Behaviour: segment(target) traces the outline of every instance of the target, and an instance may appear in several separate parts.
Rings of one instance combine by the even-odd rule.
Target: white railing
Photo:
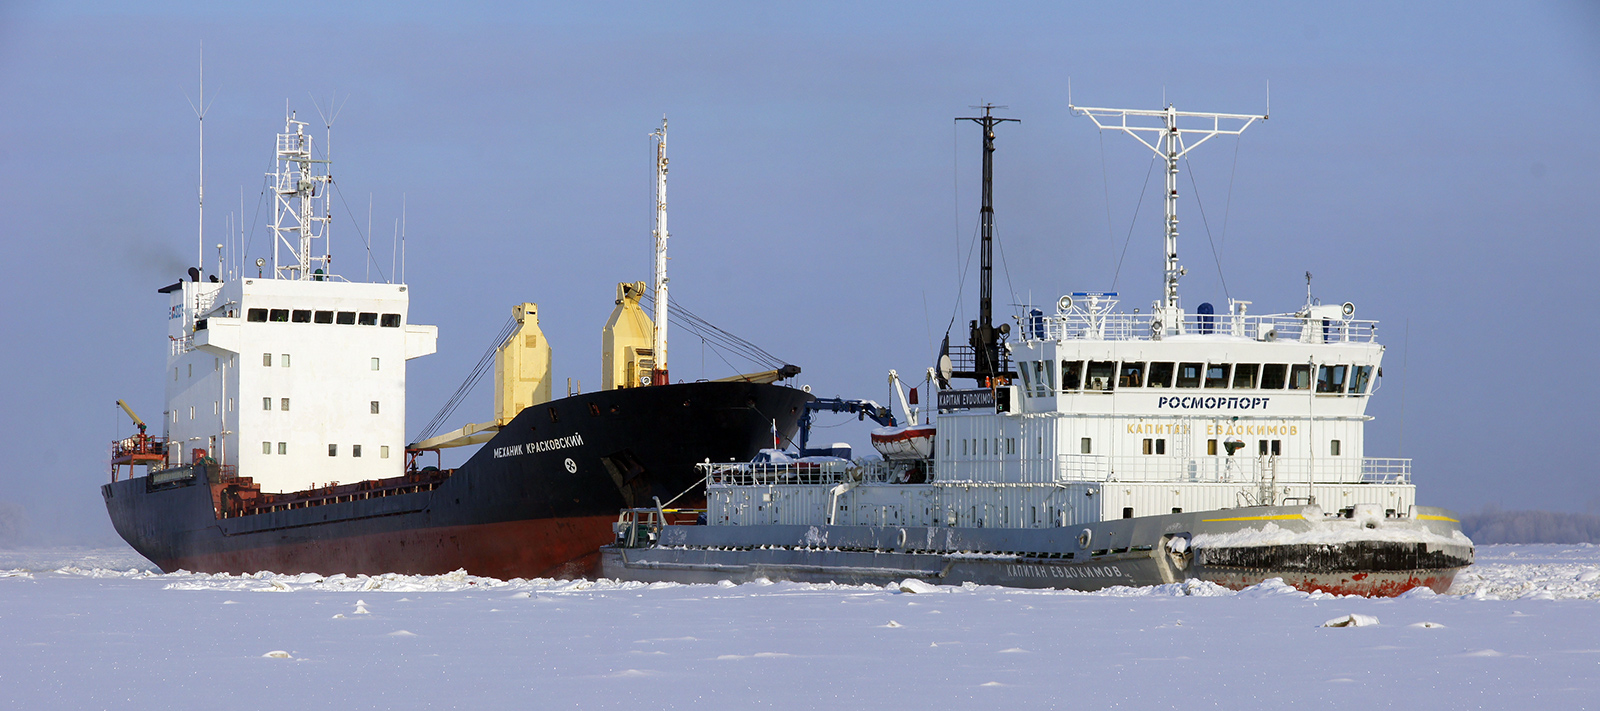
[[[1242,456],[1189,458],[1131,455],[1123,456],[1064,454],[1057,456],[1053,467],[1023,467],[1023,471],[1036,472],[1032,478],[1047,478],[1052,482],[1118,482],[1237,483],[1270,480],[1285,484],[1362,484],[1367,483],[1410,484],[1411,459],[1335,457],[1310,458]]]
[[[931,465],[923,460],[877,460],[859,459],[852,461],[843,460],[815,462],[796,461],[772,463],[704,463],[695,465],[705,475],[708,485],[776,485],[799,484],[836,484],[850,481],[903,483],[923,481],[931,477]]]
[[[1288,314],[1256,315],[1220,314],[1216,315],[1185,314],[1178,331],[1183,335],[1228,335],[1249,338],[1325,343],[1375,342],[1377,321],[1367,320],[1317,319]],[[1154,314],[1106,313],[1095,314],[1079,312],[1040,317],[1042,323],[1029,324],[1025,318],[1023,331],[1025,338],[1035,338],[1041,329],[1046,340],[1149,340],[1152,336],[1152,323],[1158,317]]]
[[[184,336],[180,338],[169,337],[170,341],[170,355],[176,356],[188,352],[193,349],[193,336]]]

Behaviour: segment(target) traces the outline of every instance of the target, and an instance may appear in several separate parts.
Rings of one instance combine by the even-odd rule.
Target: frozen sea
[[[1600,708],[1600,546],[1508,545],[1479,547],[1478,564],[1461,575],[1449,596],[1417,591],[1394,600],[1304,594],[1271,582],[1238,592],[1199,583],[1085,593],[983,587],[847,586],[777,583],[705,585],[633,584],[608,581],[499,580],[469,576],[367,576],[158,574],[130,549],[0,550],[0,704],[7,708],[136,709],[205,708],[581,708],[585,709],[1032,708],[1563,708]],[[1332,628],[1323,623],[1353,614],[1375,619],[1377,624]]]

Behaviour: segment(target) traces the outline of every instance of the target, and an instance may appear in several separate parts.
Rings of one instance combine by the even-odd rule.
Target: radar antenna
[[[276,154],[276,171],[267,175],[272,179],[275,205],[273,222],[275,278],[298,280],[321,280],[331,277],[331,258],[327,250],[328,229],[332,219],[327,204],[330,161],[315,159],[313,153],[313,137],[305,131],[309,124],[297,120],[293,112],[286,116],[284,132],[277,135]],[[323,255],[313,256],[313,240],[323,239]],[[289,259],[281,259],[285,250]]]
[[[1083,107],[1072,105],[1069,97],[1069,109],[1074,113],[1089,117],[1100,130],[1118,130],[1131,136],[1165,160],[1167,168],[1165,209],[1164,296],[1158,307],[1156,319],[1165,334],[1182,333],[1182,315],[1177,291],[1178,279],[1187,272],[1179,263],[1177,248],[1178,227],[1177,210],[1178,191],[1177,187],[1178,161],[1195,148],[1217,135],[1239,135],[1257,120],[1268,120],[1268,115],[1249,115],[1177,111],[1170,103],[1163,110],[1138,110]],[[1182,119],[1190,119],[1185,125],[1179,125]],[[1189,142],[1194,135],[1200,139]]]

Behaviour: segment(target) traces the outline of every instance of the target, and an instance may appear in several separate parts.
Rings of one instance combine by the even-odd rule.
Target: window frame
[[[1085,365],[1085,360],[1061,360],[1060,365],[1061,380],[1060,387],[1060,392],[1076,392],[1082,390]],[[1076,375],[1075,381],[1069,386],[1069,371]]]
[[[1203,388],[1208,389],[1226,389],[1230,387],[1233,367],[1232,363],[1207,363],[1203,380]],[[1222,373],[1220,376],[1213,378],[1212,371],[1217,368],[1222,368]],[[1214,380],[1217,384],[1212,384]]]
[[[1145,361],[1123,361],[1118,368],[1118,387],[1129,388],[1136,388],[1143,387],[1145,365]]]
[[[1099,361],[1089,360],[1086,365],[1084,380],[1086,392],[1092,392],[1109,393],[1114,391],[1119,369],[1118,361]],[[1092,387],[1097,369],[1102,370],[1103,384],[1097,388]]]
[[[1256,385],[1260,374],[1260,364],[1256,363],[1236,363],[1234,366],[1232,381],[1232,388],[1237,389],[1256,389]],[[1248,373],[1248,378],[1245,385],[1240,385],[1240,376]]]
[[[1171,388],[1176,374],[1176,362],[1164,361],[1152,361],[1147,363],[1145,386],[1151,388]]]
[[[1185,389],[1200,389],[1204,379],[1206,362],[1178,362],[1175,376],[1175,387]],[[1186,369],[1192,369],[1195,374],[1191,377],[1186,377],[1184,373]]]

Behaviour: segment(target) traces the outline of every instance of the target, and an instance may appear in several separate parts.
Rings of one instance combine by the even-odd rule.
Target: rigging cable
[[[1198,188],[1193,169],[1186,155],[1184,161],[1191,179],[1191,184],[1195,192],[1196,203],[1201,214],[1202,220],[1218,272],[1220,282],[1227,298],[1231,301],[1231,295],[1228,289],[1215,242],[1212,237],[1208,222],[1203,207],[1203,203],[1198,193]]]
[[[330,177],[328,182],[333,185],[342,203],[345,207],[348,215],[358,234],[361,237],[367,253],[369,263],[376,267],[380,273],[380,278],[387,282],[387,278],[382,271],[381,266],[377,264],[371,250],[370,241],[362,232],[360,224],[354,215],[338,184]]]
[[[1232,167],[1230,171],[1230,178],[1225,206],[1225,211],[1221,234],[1219,237],[1219,251],[1225,251],[1226,233],[1228,225],[1228,221],[1231,210],[1231,196],[1235,179],[1239,152],[1239,147],[1242,142],[1239,137],[1235,137],[1236,148]]]
[[[484,353],[468,376],[414,440],[419,442],[434,436],[491,368],[497,352],[518,327],[515,318],[508,317],[498,336]]]
[[[681,305],[676,299],[669,294],[669,304],[672,310],[672,321],[705,341],[715,349],[719,346],[753,363],[776,369],[788,363],[750,342],[712,324]],[[641,297],[641,303],[653,309],[654,305],[654,294],[646,291]]]
[[[1136,225],[1140,207],[1142,207],[1142,201],[1147,191],[1150,176],[1156,159],[1152,156],[1147,173],[1128,233],[1126,237],[1123,249],[1118,261],[1111,288],[1114,290],[1120,277],[1120,270],[1126,255],[1127,248],[1131,242],[1131,236]]]

